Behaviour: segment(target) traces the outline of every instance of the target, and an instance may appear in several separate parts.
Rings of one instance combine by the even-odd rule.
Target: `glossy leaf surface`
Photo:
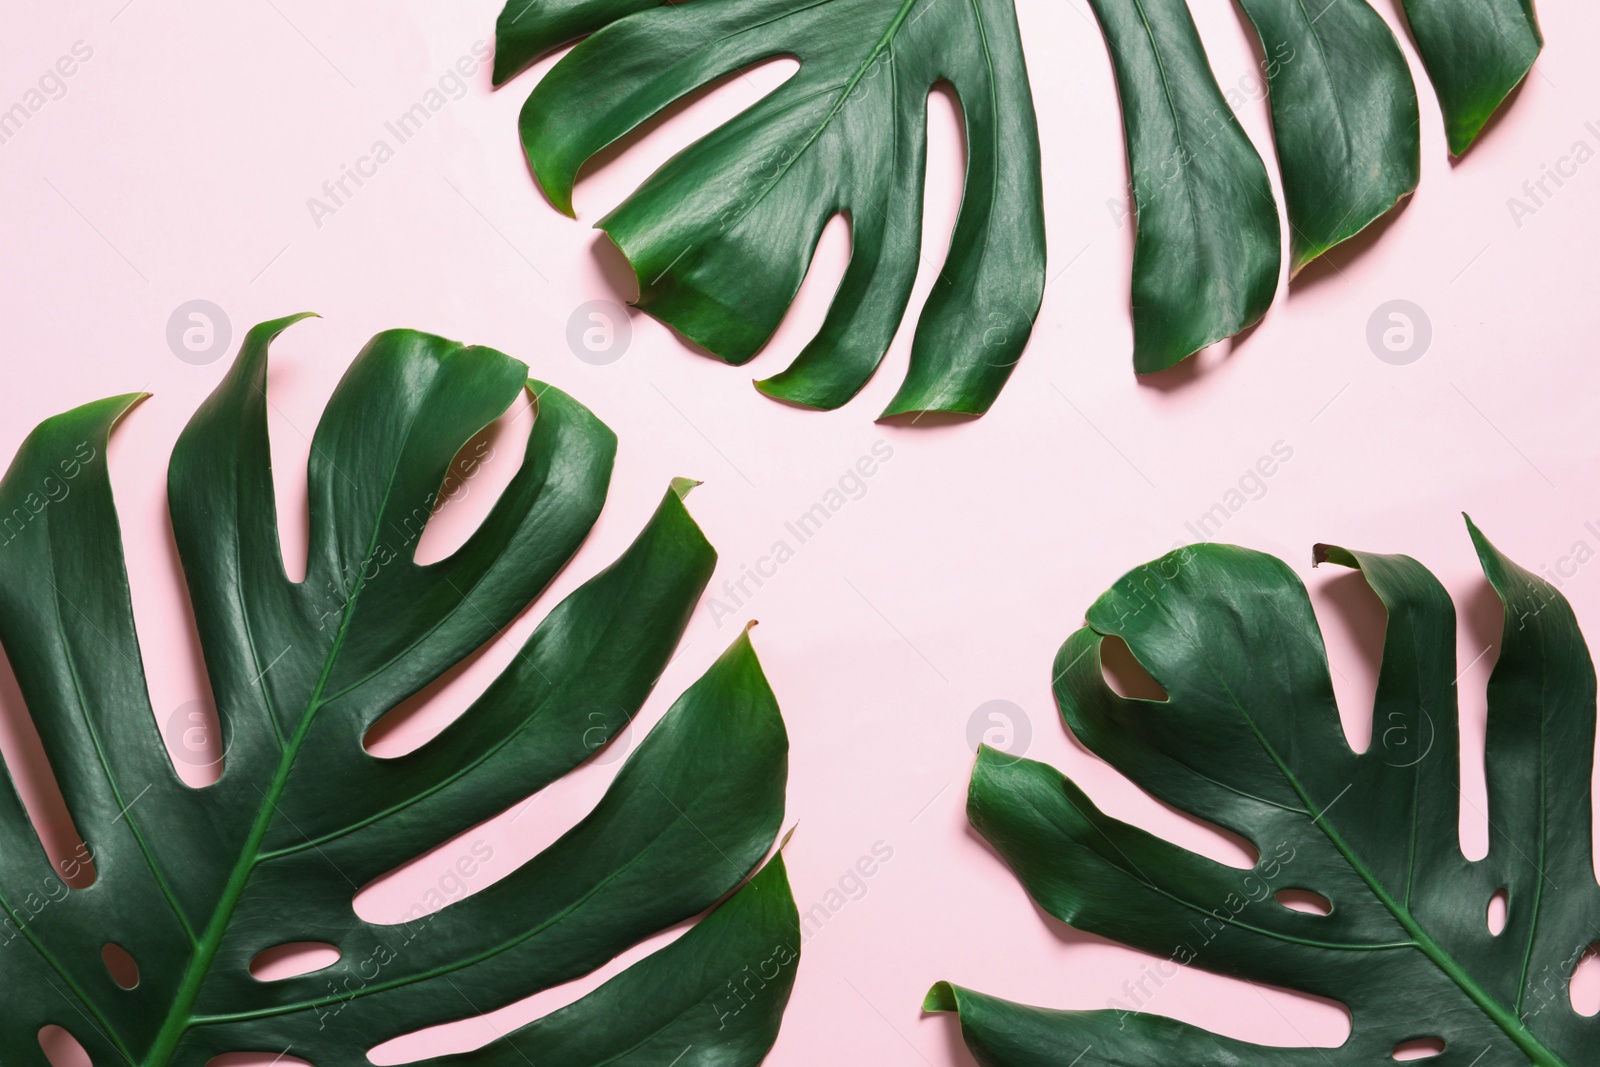
[[[1280,260],[1280,233],[1277,208],[1265,167],[1218,87],[1185,0],[1090,0],[1109,45],[1122,107],[1136,222],[1132,290],[1135,371],[1147,373],[1166,369],[1202,348],[1245,329],[1263,317],[1277,288]]]
[[[550,48],[591,31],[536,87],[521,115],[521,138],[538,180],[555,206],[570,214],[573,183],[584,162],[679,99],[750,64],[785,55],[799,59],[800,71],[764,99],[672,159],[599,223],[631,262],[640,286],[639,306],[729,363],[744,364],[766,343],[795,297],[826,222],[840,212],[849,218],[852,257],[821,329],[786,370],[756,384],[771,396],[822,409],[840,406],[870,379],[901,323],[923,253],[922,214],[928,93],[941,80],[952,85],[963,109],[967,159],[962,203],[949,250],[916,326],[908,375],[884,414],[932,410],[982,414],[991,405],[1021,354],[1043,295],[1044,243],[1039,144],[1015,14],[1008,0],[707,0],[660,6],[639,0],[511,0],[498,21],[495,79],[502,83]]]
[[[1297,0],[1239,0],[1260,38],[1289,227],[1292,275],[1328,249],[1362,230],[1415,189],[1420,173],[1419,109],[1409,69],[1390,28],[1364,0],[1322,0],[1310,6]]]
[[[1172,961],[1341,1001],[1352,1014],[1352,1033],[1340,1048],[1270,1049],[1143,1012],[1139,997],[1104,1010],[1047,1012],[941,984],[929,995],[929,1009],[959,1011],[966,1042],[985,1067],[1199,1064],[1255,1065],[1374,1064],[1414,1039],[1439,1039],[1445,1050],[1426,1062],[1442,1067],[1591,1064],[1600,1046],[1600,1021],[1575,1013],[1567,982],[1600,930],[1600,897],[1591,856],[1590,780],[1595,737],[1595,675],[1570,606],[1550,584],[1506,559],[1472,527],[1480,562],[1505,608],[1501,648],[1488,685],[1488,854],[1478,861],[1465,859],[1458,839],[1459,773],[1454,610],[1442,585],[1414,559],[1318,546],[1317,558],[1359,569],[1388,611],[1369,748],[1356,754],[1345,741],[1319,631],[1305,590],[1289,568],[1273,557],[1228,546],[1202,545],[1177,551],[1126,576],[1090,608],[1087,625],[1065,643],[1055,665],[1057,699],[1075,737],[1157,799],[1243,836],[1260,855],[1248,870],[1207,859],[1098,811],[1078,786],[1047,765],[982,751],[969,794],[969,816],[1045,910],[1064,921]],[[1103,679],[1101,645],[1115,634],[1170,696],[1164,702],[1121,697]],[[1327,915],[1291,909],[1276,898],[1286,888],[1313,892],[1331,907]],[[1509,917],[1499,934],[1487,928],[1488,903],[1503,889]]]
[[[1418,48],[1441,105],[1451,156],[1465,153],[1497,109],[1528,73],[1544,44],[1532,0],[1403,0],[1404,10]]]
[[[46,1063],[36,1035],[48,1023],[67,1028],[100,1065],[199,1065],[226,1051],[290,1054],[321,1065],[362,1063],[372,1046],[425,1027],[486,1012],[589,972],[641,940],[706,910],[739,886],[771,847],[782,813],[788,744],[777,706],[746,635],[739,638],[636,747],[595,809],[547,850],[468,897],[415,909],[393,926],[362,921],[351,904],[358,889],[559,779],[628,725],[670,658],[716,559],[673,487],[623,556],[555,606],[484,694],[431,741],[392,760],[368,755],[362,742],[373,722],[495,636],[535,598],[581,544],[604,503],[616,439],[588,410],[502,354],[406,330],[378,334],[340,381],[313,438],[309,468],[310,542],[305,581],[287,579],[280,550],[267,434],[266,349],[287,318],[251,330],[234,365],[179,438],[169,472],[170,513],[225,743],[224,769],[214,785],[192,790],[175,775],[147,697],[104,451],[111,426],[137,397],[91,403],[45,422],[27,439],[0,487],[0,509],[17,518],[0,549],[0,637],[96,876],[87,888],[69,889],[44,853],[8,775],[0,787],[1,1059],[8,1067]],[[757,1064],[773,1041],[793,977],[799,924],[777,859],[693,930],[570,1006],[450,1063],[513,1064],[534,1048],[565,1064]],[[522,464],[480,527],[448,558],[421,566],[412,557],[457,451],[528,388],[536,416]],[[340,959],[325,970],[264,983],[251,976],[250,962],[267,948],[306,940],[333,944]],[[100,954],[109,941],[133,956],[140,978],[132,990],[115,984]],[[778,959],[762,983],[731,989],[749,966]]]

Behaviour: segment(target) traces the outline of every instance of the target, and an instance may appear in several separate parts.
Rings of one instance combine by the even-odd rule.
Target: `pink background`
[[[591,224],[675,150],[744,107],[784,77],[786,62],[735,77],[585,172],[574,223],[555,213],[532,186],[514,133],[518,108],[550,61],[493,95],[485,68],[335,214],[314,222],[306,203],[492,30],[498,3],[91,0],[18,10],[0,45],[0,110],[19,100],[79,40],[93,55],[0,151],[8,370],[0,404],[0,454],[8,455],[39,419],[96,397],[143,388],[155,393],[120,428],[110,451],[155,710],[165,729],[190,702],[209,700],[165,522],[164,464],[177,432],[227,366],[186,364],[167,347],[166,320],[180,303],[201,297],[226,310],[235,342],[253,322],[308,309],[326,317],[296,326],[276,346],[270,387],[279,500],[300,499],[308,436],[337,377],[370,334],[401,324],[503,349],[592,407],[622,438],[608,508],[575,562],[501,643],[424,701],[383,743],[415,745],[463,707],[551,606],[625,547],[674,475],[704,479],[689,505],[722,555],[714,587],[753,564],[879,440],[894,452],[855,498],[727,620],[703,606],[636,730],[651,724],[749,619],[792,735],[788,863],[802,912],[843,884],[855,895],[807,940],[793,1001],[770,1063],[970,1064],[950,1018],[920,1015],[922,993],[937,978],[1038,1005],[1099,1008],[1156,960],[1070,930],[1038,911],[963,818],[969,718],[992,699],[1015,703],[1032,733],[1026,754],[1066,769],[1108,810],[1228,862],[1242,862],[1237,846],[1152,801],[1070,742],[1048,692],[1050,658],[1094,596],[1125,570],[1168,549],[1278,441],[1293,454],[1214,537],[1282,555],[1305,577],[1326,631],[1351,737],[1364,744],[1381,615],[1348,574],[1309,568],[1313,541],[1415,555],[1457,596],[1466,765],[1462,837],[1473,856],[1486,847],[1480,736],[1498,621],[1457,512],[1464,510],[1525,566],[1555,568],[1589,633],[1600,633],[1600,568],[1565,564],[1578,542],[1600,549],[1600,492],[1593,481],[1600,163],[1588,163],[1518,224],[1506,202],[1581,141],[1600,149],[1599,13],[1571,0],[1542,7],[1548,48],[1518,99],[1461,164],[1448,163],[1437,106],[1408,37],[1399,38],[1420,85],[1424,174],[1418,193],[1378,240],[1309,272],[1250,335],[1145,383],[1131,375],[1123,145],[1107,54],[1083,0],[1018,0],[1043,139],[1052,276],[1032,345],[990,415],[976,422],[912,428],[874,424],[906,366],[909,328],[858,401],[835,413],[809,413],[762,399],[748,382],[781,368],[819,323],[849,250],[841,222],[830,226],[796,307],[766,353],[744,370],[718,365],[635,313],[630,347],[610,366],[580,362],[566,342],[568,319],[584,301],[631,298],[630,274]],[[477,891],[552,840],[595,801],[619,763],[601,761],[368,890],[357,907],[372,919],[403,912],[476,846],[493,854],[465,888]],[[1146,1008],[1264,1043],[1338,1044],[1347,1027],[1339,1007],[1187,970],[1161,984]],[[1227,0],[1192,4],[1219,81],[1273,169],[1268,123],[1249,37]],[[960,196],[960,129],[950,96],[932,101],[926,252],[914,309],[938,266]],[[643,949],[575,986],[380,1049],[379,1064],[476,1046],[591,988]],[[494,439],[496,457],[428,532],[423,555],[440,556],[470,531],[508,476],[528,420],[514,411]],[[61,857],[72,850],[11,682],[4,685],[1,748]],[[1365,341],[1369,315],[1392,298],[1415,302],[1431,321],[1432,346],[1409,366],[1380,362]],[[304,510],[288,505],[281,523],[292,570],[303,566]],[[859,890],[847,874],[880,841],[894,853]]]

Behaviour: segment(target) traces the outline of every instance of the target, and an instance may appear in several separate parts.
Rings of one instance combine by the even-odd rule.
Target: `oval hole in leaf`
[[[1504,930],[1508,920],[1508,892],[1504,887],[1494,893],[1490,899],[1487,908],[1486,918],[1488,930],[1492,935],[1497,936]]]
[[[60,1026],[52,1024],[44,1027],[39,1031],[38,1038],[40,1046],[48,1062],[54,1067],[93,1067],[93,1063],[86,1051],[74,1036]]]
[[[255,956],[249,967],[251,975],[260,981],[276,981],[317,971],[333,965],[340,959],[341,953],[334,945],[322,942],[291,942],[268,948]]]
[[[1100,650],[1103,673],[1110,688],[1119,695],[1129,699],[1139,699],[1164,702],[1169,699],[1167,692],[1145,669],[1122,638],[1111,634],[1103,640]]]
[[[1574,1011],[1583,1016],[1590,1017],[1600,1014],[1600,942],[1589,946],[1572,972],[1569,982],[1569,994]]]
[[[1332,905],[1328,899],[1310,890],[1295,888],[1287,888],[1277,892],[1274,897],[1280,905],[1290,910],[1322,916],[1331,915]]]
[[[1407,1040],[1397,1044],[1392,1054],[1392,1058],[1398,1061],[1420,1060],[1439,1055],[1445,1050],[1445,1042],[1439,1037],[1420,1037]]]
[[[139,968],[135,960],[122,946],[108,942],[103,947],[101,953],[103,961],[112,979],[123,989],[130,990],[138,985],[140,978]]]

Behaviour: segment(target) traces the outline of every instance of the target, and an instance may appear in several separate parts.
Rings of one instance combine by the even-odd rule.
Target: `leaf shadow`
[[[181,590],[181,631],[174,641],[169,633],[164,649],[174,662],[182,661],[180,676],[187,682],[185,690],[199,695],[197,699],[168,712],[169,719],[158,718],[157,724],[170,751],[176,744],[185,754],[174,764],[184,782],[192,787],[204,787],[218,780],[225,769],[226,756],[220,721],[198,631],[197,623],[170,517],[163,525],[163,545],[167,558],[166,574]],[[201,717],[198,729],[177,720],[178,713],[185,709]],[[309,526],[309,496],[301,492],[298,496],[305,523]],[[192,741],[199,741],[199,748],[189,748]]]
[[[589,251],[594,264],[604,279],[608,288],[628,305],[630,317],[634,315],[634,305],[639,298],[639,285],[635,271],[622,251],[605,231],[596,230]]]
[[[1499,656],[1505,622],[1504,605],[1487,578],[1480,576],[1474,580],[1471,592],[1466,596],[1461,621],[1472,641],[1472,647],[1482,649],[1482,661],[1492,668]],[[1458,664],[1457,669],[1465,672],[1469,664]]]
[[[1247,343],[1265,319],[1258,320],[1229,337],[1217,341],[1187,356],[1172,366],[1158,371],[1136,374],[1136,381],[1141,388],[1149,388],[1161,393],[1175,393],[1189,387],[1233,358]]]
[[[1406,194],[1381,215],[1355,234],[1336,245],[1305,265],[1290,281],[1288,287],[1288,298],[1292,299],[1321,287],[1332,277],[1343,277],[1343,270],[1365,257],[1372,248],[1379,243],[1414,201],[1414,195]]]
[[[48,760],[38,731],[29,712],[14,671],[4,651],[0,649],[0,735],[5,741],[5,765],[57,876],[74,888],[84,888],[94,882],[92,870],[79,870],[76,878],[61,874],[63,864],[79,853],[84,841],[65,803],[58,781]]]
[[[1062,944],[1068,946],[1088,946],[1092,945],[1126,947],[1104,937],[1075,928],[1045,911],[1032,896],[1024,893],[1025,897],[1046,930]],[[974,827],[969,823],[963,828],[966,836],[977,843],[995,859],[998,864],[1009,872],[1011,868],[995,847]],[[1019,880],[1016,888],[1022,888]]]
[[[942,1028],[945,1039],[946,1047],[946,1062],[953,1067],[980,1067],[962,1038],[959,1017],[955,1012],[942,1012],[936,1013],[924,1012],[924,1017]]]
[[[1376,691],[1388,621],[1387,610],[1361,572],[1351,569],[1337,573],[1313,590],[1313,605],[1325,604],[1338,631],[1347,640],[1355,654],[1353,659],[1337,656],[1329,649],[1329,667],[1339,680],[1355,688],[1364,698],[1358,707],[1339,707],[1347,742],[1354,751],[1363,752],[1370,746],[1374,728]],[[1325,644],[1330,626],[1323,624]],[[1340,668],[1340,663],[1354,673],[1353,677]]]
[[[1496,133],[1508,114],[1515,106],[1525,87],[1536,72],[1536,64],[1506,95],[1479,131],[1471,145],[1461,155],[1450,157],[1449,161],[1452,171],[1466,162],[1469,155],[1482,144]]]
[[[908,429],[931,430],[943,428],[965,426],[977,421],[983,416],[962,412],[940,411],[930,411],[910,412],[881,416],[875,421],[880,425]]]
[[[628,259],[605,231],[596,231],[596,235],[590,246],[590,256],[606,282],[607,288],[623,301],[631,324],[637,323],[642,316],[646,316],[666,327],[669,334],[685,351],[724,366],[726,361],[662,321],[637,308],[640,287],[638,277]]]

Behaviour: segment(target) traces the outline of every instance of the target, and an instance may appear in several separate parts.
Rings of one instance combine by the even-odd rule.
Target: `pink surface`
[[[1123,571],[1195,535],[1189,525],[1221,501],[1232,513],[1207,536],[1281,554],[1305,577],[1326,630],[1350,733],[1365,740],[1381,614],[1347,573],[1309,568],[1313,541],[1412,554],[1434,569],[1458,600],[1466,765],[1463,841],[1483,853],[1482,688],[1495,657],[1497,617],[1457,513],[1465,509],[1515,559],[1556,572],[1590,635],[1600,633],[1600,578],[1574,560],[1600,549],[1600,493],[1593,480],[1600,164],[1567,159],[1600,148],[1600,70],[1589,55],[1600,14],[1571,0],[1542,5],[1549,47],[1510,110],[1461,164],[1448,164],[1436,102],[1404,34],[1422,105],[1423,183],[1377,243],[1309,272],[1248,337],[1144,384],[1131,375],[1123,147],[1108,57],[1082,0],[1018,0],[1043,134],[1052,276],[1032,345],[991,414],[975,423],[914,428],[875,425],[907,362],[908,328],[863,396],[838,413],[812,414],[762,399],[748,382],[782,367],[820,321],[849,249],[842,224],[830,226],[797,307],[766,353],[744,370],[704,359],[646,316],[631,315],[631,344],[608,366],[581,362],[567,344],[569,319],[584,302],[632,297],[629,272],[591,224],[666,157],[780,81],[783,62],[731,80],[588,171],[577,192],[578,224],[558,216],[537,193],[519,154],[514,120],[540,68],[494,95],[474,50],[491,38],[496,4],[98,1],[27,8],[0,42],[0,110],[22,100],[61,56],[90,53],[0,149],[7,357],[0,455],[44,416],[104,395],[145,388],[155,393],[120,428],[110,451],[155,709],[176,747],[195,703],[209,700],[165,522],[165,461],[177,432],[226,367],[177,359],[165,336],[174,308],[198,298],[223,308],[236,341],[251,323],[305,309],[322,312],[276,345],[270,390],[280,501],[302,494],[308,436],[337,377],[371,333],[401,324],[503,349],[591,406],[622,438],[611,498],[594,534],[548,595],[467,670],[433,693],[384,744],[415,745],[459,711],[550,606],[625,547],[674,475],[705,479],[689,504],[722,556],[709,598],[635,730],[649,726],[749,618],[792,734],[788,860],[799,907],[838,905],[807,939],[795,994],[771,1063],[969,1064],[951,1018],[921,1016],[921,995],[936,978],[1051,1007],[1102,1007],[1162,961],[1072,931],[1039,912],[963,818],[970,720],[986,701],[1011,701],[1026,719],[1027,754],[1066,769],[1109,811],[1232,863],[1239,848],[1147,798],[1068,739],[1048,694],[1050,657],[1093,598]],[[358,909],[371,919],[400,913],[435,889],[448,898],[479,890],[549,842],[593,803],[621,761],[601,761],[363,893]],[[1347,1027],[1339,1007],[1192,971],[1145,980],[1144,1007],[1258,1042],[1338,1044]],[[1242,21],[1225,0],[1193,4],[1220,83],[1269,161],[1268,117]],[[346,203],[316,219],[307,205],[464,57],[475,73]],[[914,308],[928,289],[960,198],[959,127],[952,101],[933,101],[926,252]],[[591,988],[617,966],[568,988],[380,1049],[379,1064],[476,1046]],[[427,555],[459,543],[505,482],[528,421],[511,414],[480,474],[429,530]],[[790,521],[841,484],[851,495],[824,528],[738,604],[720,588],[768,555]],[[1414,363],[1382,362],[1367,345],[1368,317],[1389,300],[1413,301],[1431,324],[1431,345]],[[41,770],[7,683],[0,749],[42,813]],[[285,507],[284,535],[293,570],[306,542],[300,511]],[[859,489],[840,478],[873,451],[889,455]],[[1557,165],[1569,173],[1535,205],[1523,188]],[[868,880],[851,873],[875,849],[893,851]],[[48,828],[58,856],[73,847],[59,823]],[[1277,450],[1271,478],[1248,473]]]

